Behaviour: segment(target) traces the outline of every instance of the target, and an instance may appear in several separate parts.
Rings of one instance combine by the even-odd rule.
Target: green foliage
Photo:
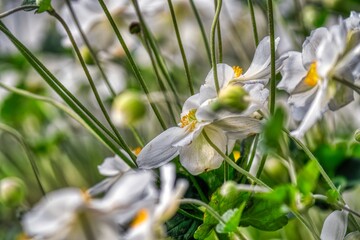
[[[24,0],[22,3],[22,5],[27,5],[27,6],[31,5],[38,6],[38,11],[37,9],[36,13],[41,13],[47,11],[51,11],[52,9],[51,4],[51,0]]]
[[[200,225],[200,221],[195,220],[178,213],[171,219],[166,223],[167,230],[167,234],[174,239],[180,239],[178,240],[187,239],[191,239],[198,226]]]
[[[282,131],[286,118],[286,114],[283,108],[277,108],[275,111],[274,115],[270,117],[264,125],[263,130],[264,143],[269,149],[270,150],[278,151],[280,148],[280,139],[281,141],[283,135],[283,131]]]
[[[297,184],[300,191],[302,193],[305,195],[310,194],[316,188],[319,175],[319,171],[316,164],[314,160],[310,160],[301,170],[298,174],[297,179]]]
[[[296,187],[290,184],[284,184],[273,189],[273,191],[267,193],[261,194],[261,197],[269,201],[284,205],[288,207],[293,210],[297,209],[296,204],[296,195],[298,191]]]
[[[273,231],[279,229],[287,224],[288,220],[281,209],[281,204],[269,201],[266,199],[251,195],[251,193],[239,191],[234,182],[228,181],[212,195],[209,205],[219,214],[224,215],[229,210],[236,209],[240,209],[240,210],[235,211],[234,219],[231,220],[227,229],[233,229],[233,227],[229,227],[236,222],[237,218],[236,214],[240,214],[240,212],[242,205],[244,207],[240,221],[240,226],[252,226],[259,229],[267,231]],[[204,218],[204,223],[196,230],[194,237],[197,239],[206,239],[219,222],[207,211],[205,211]],[[223,234],[216,235],[221,239],[228,239],[228,236]]]
[[[243,209],[244,209],[245,205],[245,203],[243,203],[239,208],[235,209],[231,209],[225,212],[222,217],[226,222],[225,224],[221,222],[216,226],[216,231],[220,233],[228,233],[235,232],[237,228],[239,225]]]
[[[347,143],[345,142],[338,142],[340,143],[332,144],[322,144],[315,150],[314,154],[317,158],[321,164],[330,176],[333,175],[336,169],[344,160],[346,156],[347,148]]]

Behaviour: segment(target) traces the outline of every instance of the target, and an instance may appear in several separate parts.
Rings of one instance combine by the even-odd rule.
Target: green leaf
[[[51,4],[51,0],[36,0],[36,5],[39,6],[38,11],[37,9],[36,13],[41,13],[43,12],[52,10]]]
[[[194,234],[194,233],[200,224],[201,223],[200,221],[189,218],[179,213],[178,213],[172,218],[166,222],[167,234],[170,237],[174,239],[180,239],[178,240],[187,239],[191,239]]]
[[[240,208],[244,203],[244,209],[241,216],[239,226],[248,226],[250,225],[261,230],[272,231],[279,229],[287,224],[288,220],[281,208],[282,204],[276,202],[272,202],[262,198],[257,197],[253,197],[251,193],[247,192],[243,192],[237,188],[236,183],[231,181],[227,182],[212,195],[209,205],[219,214],[222,215],[229,210]],[[218,225],[218,221],[207,211],[205,211],[203,224],[199,226],[194,235],[195,239],[206,239],[214,228]],[[219,234],[218,238],[224,238],[225,234]]]
[[[306,195],[310,193],[316,188],[318,180],[319,175],[319,171],[316,164],[314,160],[310,160],[305,166],[299,173],[297,177],[297,184],[300,191],[302,194]]]
[[[265,200],[269,200],[269,201],[285,205],[291,209],[295,210],[297,208],[296,205],[296,195],[298,191],[296,187],[290,184],[286,184],[288,185],[282,185],[273,189],[273,191],[266,193],[261,194],[260,197],[264,198]]]
[[[322,166],[323,166],[325,171],[331,176],[333,176],[338,166],[346,159],[346,155],[348,147],[347,143],[345,142],[338,142],[340,143],[332,144],[323,144],[318,147],[314,152],[314,154],[317,158]]]
[[[283,108],[277,108],[275,111],[274,115],[269,118],[268,121],[264,124],[263,131],[263,135],[264,139],[263,141],[267,148],[271,150],[275,150],[275,151],[280,149],[280,145],[279,142],[282,138],[283,133],[282,129],[284,125],[286,117],[286,114]]]
[[[245,206],[245,203],[244,203],[239,207],[241,208],[233,209],[229,210],[224,213],[222,217],[226,222],[225,224],[221,222],[216,227],[216,231],[220,233],[230,233],[235,231],[239,225],[242,212]]]

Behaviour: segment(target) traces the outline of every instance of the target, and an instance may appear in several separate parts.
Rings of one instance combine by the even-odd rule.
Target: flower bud
[[[90,51],[88,47],[84,46],[82,48],[81,46],[80,52],[86,64],[90,65],[94,65],[95,63]]]
[[[220,91],[219,95],[218,100],[214,102],[213,107],[213,111],[217,111],[223,108],[232,112],[241,112],[245,110],[248,106],[249,102],[246,98],[248,97],[248,93],[246,91],[242,86],[238,85],[231,85]]]
[[[360,129],[357,129],[355,132],[354,137],[356,141],[360,143]]]
[[[26,192],[25,186],[22,180],[18,178],[14,177],[10,177],[0,180],[0,203],[8,207],[15,207],[21,204],[23,201],[25,197],[25,190]]]
[[[141,31],[141,27],[139,23],[137,22],[132,22],[129,27],[129,30],[131,34],[139,34]]]
[[[112,116],[114,123],[123,126],[129,124],[134,124],[140,120],[145,116],[146,112],[146,105],[142,99],[142,95],[135,91],[129,90],[116,97],[113,103],[112,110]]]

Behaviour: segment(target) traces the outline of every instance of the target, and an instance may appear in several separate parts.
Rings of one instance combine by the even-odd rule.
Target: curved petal
[[[116,156],[112,157],[106,158],[102,164],[98,166],[98,169],[101,175],[110,177],[113,176],[126,172],[131,169],[130,168],[119,156]],[[125,151],[121,150],[125,156],[130,157]]]
[[[319,45],[324,38],[326,38],[329,32],[326,28],[322,27],[312,31],[309,37],[307,37],[303,44],[302,58],[303,64],[307,70],[310,65],[311,63],[315,61],[317,57],[316,54]]]
[[[347,231],[348,217],[348,212],[346,211],[341,211],[335,210],[337,211],[332,212],[325,220],[321,233],[321,239],[332,240],[344,239],[345,235]]]
[[[306,75],[307,71],[304,67],[302,63],[302,56],[300,52],[294,52],[294,51],[288,53],[288,58],[284,61],[284,65],[281,71],[282,77],[282,79],[277,86],[278,89],[284,90],[289,93],[292,93],[295,88]]]
[[[194,95],[193,95],[187,99],[184,103],[182,110],[182,113],[187,113],[192,109],[197,109],[200,105],[200,101],[199,103],[200,98],[200,94],[199,93]]]
[[[203,135],[199,135],[191,144],[187,146],[180,149],[180,161],[183,166],[193,175],[197,175],[203,172],[218,168],[221,166],[223,159],[219,153],[207,142]],[[221,151],[225,153],[227,143],[227,139],[224,133],[220,129],[211,127],[207,127],[204,129],[211,140]]]
[[[165,164],[170,161],[176,156],[178,155],[178,147],[174,147],[173,144],[177,143],[187,136],[190,133],[184,128],[177,127],[173,127],[168,129],[156,137],[145,146],[140,153],[137,158],[137,163],[140,168],[145,169],[149,169],[156,168],[160,166]]]
[[[219,85],[220,89],[221,88],[227,85],[229,81],[233,80],[234,74],[233,68],[226,64],[217,64],[217,73]],[[209,86],[215,89],[215,83],[213,69],[211,69],[211,70],[208,74],[205,80],[205,86]]]
[[[262,125],[260,121],[254,118],[242,116],[232,116],[214,122],[213,124],[222,129],[230,139],[243,139],[250,135],[254,134],[262,132],[261,131]]]

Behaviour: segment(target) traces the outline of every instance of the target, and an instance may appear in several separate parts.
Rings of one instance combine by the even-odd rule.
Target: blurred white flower
[[[251,84],[244,86],[245,90],[249,92],[250,99],[262,100],[251,102],[246,110],[240,113],[234,113],[227,111],[216,112],[212,111],[212,103],[216,102],[217,96],[212,72],[211,70],[205,80],[205,84],[201,86],[199,93],[192,96],[185,101],[182,111],[180,122],[178,127],[173,127],[168,129],[156,137],[149,143],[144,148],[140,153],[137,159],[138,166],[145,169],[149,169],[158,167],[170,161],[179,154],[180,156],[180,162],[190,173],[195,175],[221,166],[223,159],[221,155],[208,143],[202,133],[204,130],[212,142],[223,152],[231,151],[233,147],[235,139],[240,139],[260,131],[260,121],[250,116],[255,111],[262,107],[259,102],[267,100],[268,90],[264,89],[262,84]],[[225,64],[217,64],[219,85],[221,89],[227,87],[229,83],[236,76],[236,72],[229,66]]]
[[[302,137],[309,128],[321,117],[323,113],[329,109],[334,111],[344,106],[353,100],[353,89],[346,85],[353,84],[355,80],[359,78],[360,44],[359,36],[360,32],[360,18],[359,14],[353,12],[349,18],[342,21],[338,24],[328,29],[324,28],[317,29],[304,41],[302,53],[296,52],[290,52],[282,70],[283,79],[278,85],[278,89],[283,89],[291,94],[288,101],[291,106],[294,119],[302,122],[296,131],[292,132],[293,136]]]
[[[119,224],[126,224],[134,217],[139,210],[147,206],[153,205],[156,199],[154,184],[153,174],[149,172],[141,172],[130,172],[122,177],[119,181],[115,183],[102,199],[92,199],[88,193],[76,188],[67,188],[50,193],[35,206],[34,208],[24,215],[22,222],[25,233],[30,237],[36,239],[57,239],[61,240],[70,239],[84,240],[89,239],[119,239]]]

